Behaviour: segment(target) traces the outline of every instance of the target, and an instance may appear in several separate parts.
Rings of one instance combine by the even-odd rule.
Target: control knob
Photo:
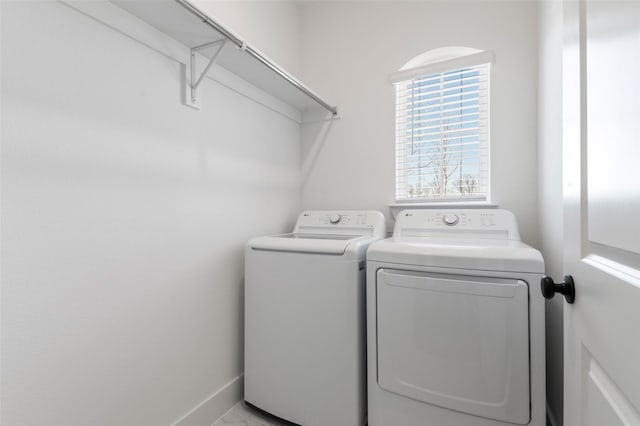
[[[329,220],[331,224],[336,224],[340,223],[341,219],[342,219],[341,215],[337,214],[332,214],[334,215],[330,215]]]
[[[458,224],[459,218],[457,215],[453,214],[448,214],[443,217],[443,221],[446,225],[451,226]]]

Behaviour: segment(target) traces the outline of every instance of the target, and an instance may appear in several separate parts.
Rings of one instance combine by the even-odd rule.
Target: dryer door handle
[[[575,286],[574,281],[571,275],[565,275],[563,283],[554,283],[554,281],[551,277],[543,276],[541,280],[541,292],[545,298],[550,299],[557,293],[563,294],[568,304],[573,304],[575,301]]]

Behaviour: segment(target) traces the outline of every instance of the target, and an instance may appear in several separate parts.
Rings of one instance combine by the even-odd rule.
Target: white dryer
[[[386,236],[384,215],[376,211],[307,211],[300,214],[292,234],[256,238],[247,243],[245,260],[245,401],[280,418],[306,426],[362,426],[366,414],[366,380],[365,253],[370,243]]]
[[[521,243],[515,217],[506,210],[454,210],[405,210],[398,215],[392,238],[371,244],[367,253],[368,407],[370,426],[494,426],[523,425],[542,426],[546,425],[544,311],[544,300],[537,289],[545,267],[539,251]]]

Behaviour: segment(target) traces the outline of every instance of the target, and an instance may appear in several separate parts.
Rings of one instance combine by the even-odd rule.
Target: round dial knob
[[[447,225],[452,226],[457,224],[459,220],[459,218],[457,215],[453,214],[448,214],[443,217],[443,222]]]
[[[331,224],[338,224],[341,220],[342,219],[341,215],[337,214],[332,214],[334,215],[330,215],[329,220]]]

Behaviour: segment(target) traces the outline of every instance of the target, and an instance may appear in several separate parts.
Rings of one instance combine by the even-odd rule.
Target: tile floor
[[[239,402],[221,418],[211,426],[231,426],[235,425],[246,426],[290,426],[292,423],[284,423],[259,412],[250,407],[245,406],[243,402]],[[548,418],[547,419],[547,426],[552,426]]]
[[[289,426],[293,424],[287,423],[262,413],[250,407],[245,406],[243,402],[239,402],[221,418],[214,423],[213,426]]]

